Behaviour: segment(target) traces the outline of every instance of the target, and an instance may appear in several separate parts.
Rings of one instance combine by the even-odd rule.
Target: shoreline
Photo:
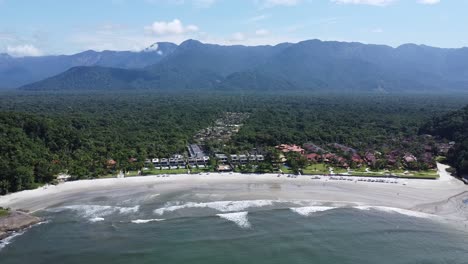
[[[183,174],[146,176],[123,178],[114,178],[90,180],[83,180],[47,186],[36,189],[0,196],[0,206],[12,208],[12,210],[26,210],[33,214],[41,210],[60,205],[77,199],[107,196],[119,199],[119,195],[134,193],[156,193],[189,192],[195,189],[212,197],[235,200],[269,199],[327,201],[339,201],[343,203],[354,203],[372,206],[386,206],[443,216],[445,218],[464,222],[468,221],[468,205],[463,202],[468,198],[468,188],[459,180],[451,176],[445,170],[448,166],[438,163],[439,179],[400,179],[379,177],[382,181],[367,181],[368,177],[350,176],[314,176],[306,175],[289,177],[285,175],[271,174],[249,174],[227,173]]]
[[[42,222],[42,219],[24,212],[18,211],[11,211],[8,215],[0,218],[0,241],[7,238],[32,226]]]

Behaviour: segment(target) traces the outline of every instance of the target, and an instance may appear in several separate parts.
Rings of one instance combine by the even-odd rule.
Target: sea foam
[[[104,218],[100,217],[97,217],[89,219],[90,222],[100,222],[106,220]]]
[[[412,217],[423,218],[432,218],[437,217],[434,215],[420,212],[403,209],[390,207],[380,206],[356,206],[353,208],[361,210],[376,210],[389,213],[396,213]]]
[[[81,217],[88,218],[92,222],[103,221],[101,220],[97,220],[98,218],[102,218],[109,215],[117,213],[118,214],[128,214],[135,213],[139,211],[139,206],[129,207],[108,206],[98,205],[70,205],[72,206],[67,206],[49,209],[48,211],[53,212],[59,212],[67,210],[73,211],[78,213]]]
[[[290,208],[290,210],[300,215],[307,216],[317,212],[321,212],[331,210],[336,208],[336,207],[318,206],[310,206],[308,207],[302,207],[294,208]]]
[[[0,241],[0,251],[5,247],[11,243],[15,238],[24,234],[29,229],[40,225],[49,223],[49,221],[45,221],[38,223],[27,228],[18,232],[15,232],[11,233],[11,235],[1,240]]]
[[[236,213],[217,214],[220,218],[233,222],[239,226],[239,227],[247,229],[247,228],[251,228],[251,225],[247,218],[248,212],[234,212]]]
[[[162,215],[167,212],[171,212],[182,209],[191,208],[208,208],[216,210],[222,212],[234,212],[241,211],[245,210],[249,208],[255,208],[267,206],[271,206],[278,201],[270,200],[247,200],[245,201],[221,201],[201,203],[190,202],[176,205],[169,205],[165,207],[157,209],[153,212],[159,215]]]
[[[131,223],[138,224],[143,224],[153,222],[157,222],[164,221],[164,219],[138,219],[136,220],[132,220]]]

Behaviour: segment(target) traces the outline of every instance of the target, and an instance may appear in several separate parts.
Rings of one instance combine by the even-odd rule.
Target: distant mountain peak
[[[0,58],[11,58],[11,56],[9,54],[5,53],[0,53]]]
[[[176,44],[168,42],[157,42],[144,49],[143,52],[155,52],[162,56],[163,55],[167,55],[167,54],[172,52],[177,46]]]
[[[183,48],[190,48],[197,47],[203,45],[203,43],[197,40],[191,39],[189,39],[185,41],[180,44],[180,47]]]

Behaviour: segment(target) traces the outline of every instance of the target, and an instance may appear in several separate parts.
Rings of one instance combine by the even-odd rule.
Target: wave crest
[[[352,208],[369,211],[370,210],[376,210],[389,213],[396,213],[412,217],[423,218],[432,218],[436,217],[435,215],[414,211],[403,209],[390,207],[380,206],[356,206]]]
[[[247,218],[248,212],[234,212],[236,213],[217,214],[220,218],[233,222],[240,227],[245,229],[250,228],[251,228],[251,225]]]
[[[222,212],[232,212],[241,211],[245,210],[249,208],[255,208],[267,206],[271,206],[278,201],[270,200],[247,200],[245,201],[221,201],[201,203],[190,202],[182,204],[176,205],[169,205],[165,207],[154,210],[155,214],[162,215],[167,212],[171,212],[182,209],[191,208],[208,208],[216,210]]]
[[[60,212],[68,210],[76,212],[82,217],[87,218],[91,220],[95,219],[102,218],[109,215],[117,213],[120,214],[126,214],[135,213],[139,211],[139,205],[132,207],[105,206],[99,205],[70,205],[72,206],[67,206],[49,209],[48,211],[53,212]],[[97,221],[102,221],[101,219]]]
[[[317,212],[321,212],[331,210],[336,208],[336,207],[318,206],[309,206],[311,207],[306,207],[290,208],[290,210],[300,215],[306,216],[310,216],[312,214]]]
[[[138,224],[143,224],[153,222],[157,222],[164,221],[164,219],[138,219],[136,220],[132,220],[131,223]]]

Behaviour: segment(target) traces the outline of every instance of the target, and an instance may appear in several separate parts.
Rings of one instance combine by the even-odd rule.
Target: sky
[[[187,39],[196,39],[205,43],[254,45],[275,44],[283,42],[297,42],[310,39],[332,40],[390,45],[394,47],[406,43],[413,43],[446,48],[456,48],[468,46],[468,0],[0,0],[0,52],[19,57],[77,53],[86,50],[126,50],[139,51],[156,42],[167,41],[178,44]]]

